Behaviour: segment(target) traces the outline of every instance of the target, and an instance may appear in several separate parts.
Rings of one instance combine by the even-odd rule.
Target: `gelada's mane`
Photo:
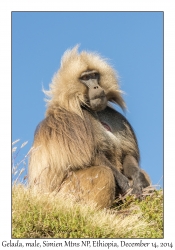
[[[67,171],[84,168],[92,165],[93,164],[92,160],[97,153],[109,151],[109,142],[107,137],[102,134],[105,129],[93,116],[93,115],[81,107],[88,105],[87,104],[87,88],[78,80],[82,72],[93,69],[97,70],[100,74],[100,85],[104,90],[108,100],[115,102],[123,108],[125,108],[125,104],[121,96],[121,92],[118,85],[117,76],[115,72],[109,64],[97,54],[84,51],[78,54],[78,47],[76,47],[71,50],[66,51],[62,58],[60,68],[53,78],[49,90],[44,92],[49,99],[47,101],[47,106],[46,117],[40,125],[35,134],[34,147],[30,161],[29,175],[31,182],[33,181],[47,191],[48,189],[53,190],[61,184]]]
[[[119,87],[117,78],[117,74],[113,68],[107,63],[107,61],[95,53],[91,53],[84,51],[78,54],[78,45],[71,50],[67,50],[62,57],[60,69],[58,71],[54,76],[50,85],[50,90],[44,92],[49,99],[45,100],[47,101],[48,108],[45,115],[49,115],[50,111],[52,107],[59,106],[59,107],[76,114],[82,117],[82,110],[81,106],[88,105],[86,104],[87,96],[87,90],[85,86],[81,82],[80,84],[79,78],[82,72],[89,70],[97,70],[100,74],[100,86],[104,89],[107,99],[118,104],[123,109],[125,109],[125,104],[123,99],[121,95],[122,93]]]

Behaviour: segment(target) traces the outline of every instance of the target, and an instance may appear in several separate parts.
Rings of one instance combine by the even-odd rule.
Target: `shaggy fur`
[[[117,79],[117,75],[110,65],[98,55],[94,53],[89,53],[85,51],[78,53],[78,46],[70,50],[66,51],[61,61],[61,66],[59,70],[53,78],[49,91],[44,91],[46,95],[51,98],[47,102],[46,118],[39,124],[36,130],[34,139],[33,148],[30,158],[29,167],[29,185],[43,192],[51,192],[56,191],[63,195],[74,194],[84,201],[93,201],[100,207],[106,207],[110,206],[120,191],[124,192],[129,188],[128,179],[132,179],[136,183],[133,173],[129,174],[127,169],[128,164],[124,157],[128,156],[135,159],[138,166],[139,156],[139,152],[135,135],[130,125],[124,117],[119,113],[108,107],[103,111],[97,113],[90,110],[88,103],[88,89],[79,80],[81,74],[86,71],[95,70],[100,73],[100,80],[99,84],[104,91],[108,101],[115,102],[125,110],[125,104],[121,94]],[[106,130],[101,123],[101,121],[107,122],[111,128],[111,132]],[[122,167],[125,161],[126,168]],[[141,185],[140,189],[145,185]],[[122,174],[123,172],[127,178]],[[114,117],[115,123],[113,122]]]
[[[100,85],[104,90],[108,100],[112,101],[116,103],[124,109],[125,107],[125,103],[121,95],[122,92],[119,88],[116,72],[110,67],[108,63],[97,54],[93,53],[89,53],[83,50],[79,55],[77,51],[78,47],[77,46],[73,49],[65,52],[61,61],[61,66],[59,70],[53,78],[49,91],[44,91],[46,95],[51,98],[47,100],[48,104],[48,110],[45,115],[48,115],[53,106],[58,106],[78,115],[82,117],[82,105],[87,105],[87,89],[79,80],[81,73],[90,70],[95,70],[101,73],[100,81]]]

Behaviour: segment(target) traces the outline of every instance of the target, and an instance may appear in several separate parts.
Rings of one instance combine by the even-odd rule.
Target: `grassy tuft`
[[[163,238],[163,218],[162,214],[163,208],[163,196],[162,191],[155,191],[141,200],[137,199],[133,196],[128,196],[116,203],[112,209],[107,209],[97,210],[93,205],[87,206],[58,198],[57,196],[36,194],[31,190],[20,184],[16,185],[13,185],[12,192],[12,237],[15,238]]]

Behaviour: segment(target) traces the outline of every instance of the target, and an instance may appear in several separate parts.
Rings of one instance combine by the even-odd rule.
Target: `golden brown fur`
[[[119,88],[116,72],[110,67],[108,63],[97,54],[84,51],[78,54],[77,50],[78,48],[77,46],[73,49],[65,52],[61,61],[61,66],[59,70],[55,75],[50,86],[50,90],[44,93],[50,97],[48,101],[48,110],[46,113],[47,116],[54,106],[58,106],[78,115],[82,117],[82,110],[81,105],[86,105],[87,97],[87,91],[86,87],[82,84],[78,80],[82,72],[93,69],[103,73],[101,75],[101,86],[105,91],[108,100],[114,101],[124,109],[126,104],[121,96],[122,91]]]
[[[88,112],[84,111],[85,119],[75,114],[69,112],[59,108],[53,109],[53,114],[50,114],[39,126],[36,132],[34,143],[34,148],[30,159],[29,172],[30,182],[33,178],[35,185],[39,185],[42,190],[46,192],[56,190],[54,189],[59,188],[64,178],[65,178],[69,171],[81,169],[89,167],[98,159],[93,157],[97,155],[97,151],[101,149],[98,153],[99,154],[103,152],[110,154],[114,151],[114,147],[112,143],[105,133],[105,129],[101,126],[101,131],[96,125],[97,121],[91,117]]]
[[[77,47],[73,49],[66,51],[62,59],[60,68],[53,78],[49,91],[45,91],[46,95],[50,97],[46,113],[46,117],[39,125],[36,130],[29,166],[29,184],[34,187],[43,192],[49,192],[56,191],[61,194],[72,196],[73,193],[82,200],[95,202],[100,207],[107,207],[111,205],[119,189],[116,185],[114,178],[114,168],[123,172],[123,161],[125,156],[129,154],[139,161],[139,153],[136,139],[131,127],[127,121],[118,112],[116,116],[117,126],[115,124],[113,131],[109,132],[103,126],[100,121],[101,117],[106,116],[110,108],[106,108],[104,112],[102,111],[97,113],[89,111],[87,89],[79,80],[81,73],[86,71],[93,70],[100,72],[100,85],[103,89],[108,100],[116,103],[124,109],[125,105],[117,80],[117,75],[107,62],[96,54],[84,51],[78,54]],[[125,181],[126,177],[122,177],[122,186]],[[112,119],[107,118],[107,122]]]
[[[114,177],[112,172],[109,167],[103,166],[96,166],[85,169],[82,169],[77,171],[71,172],[67,179],[63,182],[61,186],[59,191],[59,195],[62,196],[62,195],[66,198],[70,198],[74,201],[80,201],[86,204],[88,203],[93,204],[97,204],[99,208],[110,207],[114,201],[116,196],[115,183]]]

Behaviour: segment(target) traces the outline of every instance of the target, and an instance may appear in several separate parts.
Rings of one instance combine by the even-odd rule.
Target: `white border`
[[[0,246],[2,240],[10,240],[11,236],[11,168],[11,11],[81,11],[85,10],[86,11],[164,11],[164,43],[165,47],[164,52],[164,75],[165,77],[164,84],[164,158],[165,162],[164,166],[165,172],[165,178],[164,182],[165,190],[164,204],[165,212],[165,233],[163,242],[174,242],[174,224],[175,220],[174,197],[174,177],[175,170],[174,153],[175,149],[174,142],[175,135],[174,131],[175,127],[175,116],[174,103],[175,95],[174,91],[175,81],[175,48],[175,20],[174,9],[175,5],[174,0],[160,0],[158,1],[154,0],[130,1],[132,0],[110,1],[78,1],[66,0],[62,1],[52,0],[49,1],[17,0],[0,1],[0,72],[0,109],[1,121],[0,125],[1,151],[1,162],[0,189],[1,195],[0,210],[0,223],[1,227],[0,236]]]

